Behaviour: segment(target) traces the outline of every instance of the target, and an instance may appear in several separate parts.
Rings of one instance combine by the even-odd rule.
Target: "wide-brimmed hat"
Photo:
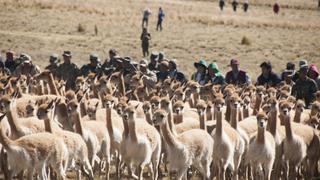
[[[153,60],[157,61],[159,57],[159,53],[155,51],[151,53],[150,58],[152,60]]]
[[[146,67],[148,64],[147,60],[143,59],[139,62],[139,66],[141,66]]]
[[[199,62],[195,62],[194,65],[197,69],[199,66],[203,66],[206,70],[207,68],[207,64],[205,60],[203,59],[202,58]]]
[[[283,71],[283,77],[290,77],[294,76],[294,70],[287,70],[289,69]]]
[[[260,68],[264,67],[268,69],[271,69],[272,67],[272,65],[270,61],[264,61],[264,62],[260,64]]]
[[[165,61],[163,61],[158,65],[166,68],[169,68],[169,62],[164,60]]]
[[[71,57],[72,55],[71,51],[64,51],[62,55],[66,57]]]
[[[52,54],[51,56],[50,54],[49,61],[53,63],[57,63],[59,59],[58,56],[58,54]]]
[[[89,61],[94,61],[99,62],[100,60],[97,54],[90,54],[89,59],[91,60]]]
[[[303,59],[299,61],[299,68],[301,68],[301,67],[306,65],[307,67],[308,65],[308,64],[307,60]]]
[[[308,71],[309,67],[306,63],[305,65],[300,66],[299,72],[300,71]]]
[[[221,74],[221,73],[219,69],[217,64],[215,63],[211,63],[208,65],[208,69],[211,69],[216,71],[215,75],[216,74]]]
[[[25,53],[21,53],[19,59],[24,63],[31,63],[31,56]]]

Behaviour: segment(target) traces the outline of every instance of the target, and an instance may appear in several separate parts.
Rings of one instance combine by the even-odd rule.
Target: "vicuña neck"
[[[128,122],[125,120],[123,120],[124,129],[123,134],[123,136],[124,138],[128,138],[129,134],[129,129]]]
[[[152,112],[148,112],[145,114],[146,120],[147,122],[152,125],[153,124],[151,116],[152,116],[151,113]]]
[[[73,121],[75,124],[75,129],[77,133],[83,136],[83,130],[80,114],[78,112],[73,114],[72,113]]]
[[[299,123],[301,122],[301,115],[302,115],[301,111],[297,110],[295,112],[294,118],[294,122]]]
[[[286,137],[288,140],[292,140],[293,138],[293,134],[291,125],[290,118],[289,116],[285,116],[284,119],[285,123],[285,127]]]
[[[227,104],[226,102],[226,117],[225,115],[226,122],[227,120],[230,124],[231,115],[231,111],[230,113],[231,109],[231,108],[229,100],[226,100]]]
[[[258,127],[257,138],[257,142],[262,144],[265,143],[265,128]]]
[[[174,124],[173,119],[173,115],[171,110],[169,110],[168,117],[168,124],[170,129],[174,136],[175,135],[176,136],[177,135]]]
[[[175,136],[170,129],[169,124],[168,122],[165,123],[160,126],[160,127],[164,140],[168,146],[177,146],[178,144],[177,139],[176,141]]]
[[[114,131],[112,123],[111,115],[112,111],[111,108],[106,108],[106,123],[107,129],[109,133],[110,137],[113,137],[114,133]]]
[[[239,112],[238,108],[232,108],[231,111],[231,121],[230,119],[231,123],[231,126],[235,129],[237,129],[238,123],[238,116],[239,118],[238,113]]]
[[[48,81],[49,86],[50,90],[50,93],[56,95],[60,95],[58,90],[55,84],[54,79],[52,74],[49,74]]]
[[[257,115],[261,107],[262,99],[261,97],[256,97],[256,100],[253,112],[253,115]]]
[[[176,114],[174,118],[174,122],[175,124],[179,124],[183,122],[183,115],[181,112],[180,114]]]
[[[46,132],[53,133],[51,121],[49,118],[45,118],[47,119],[44,119],[44,123],[45,129]]]
[[[136,130],[137,132],[136,127],[135,120],[131,120],[133,121],[128,122],[129,134],[130,137],[133,142],[138,142],[137,134]]]
[[[277,125],[278,121],[277,120],[278,116],[278,112],[277,109],[274,109],[270,111],[269,118],[267,126],[267,128],[272,135],[275,136],[276,134],[277,129]]]
[[[207,131],[206,122],[206,113],[204,112],[201,114],[200,114],[199,118],[200,116],[200,129],[202,129],[206,131]]]
[[[216,134],[220,136],[222,135],[223,127],[222,112],[215,109],[216,117],[217,118],[216,121]]]
[[[249,117],[249,113],[250,115],[249,110],[249,106],[245,108],[244,106],[243,111],[243,118],[245,118]]]
[[[24,135],[20,133],[22,133],[17,121],[18,119],[18,118],[17,114],[15,110],[13,110],[14,108],[11,110],[7,111],[7,115],[6,113],[7,118],[11,131],[12,135],[14,138],[15,139],[19,138]]]

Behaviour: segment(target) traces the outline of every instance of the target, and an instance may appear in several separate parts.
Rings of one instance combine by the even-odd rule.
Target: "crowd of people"
[[[89,63],[84,65],[80,68],[73,62],[71,51],[64,51],[62,55],[63,59],[61,63],[57,54],[52,54],[49,58],[49,65],[44,69],[51,71],[54,76],[59,79],[65,81],[67,89],[74,89],[77,76],[88,76],[88,74],[93,73],[100,75],[104,74],[108,76],[113,73],[122,71],[124,76],[131,77],[139,71],[143,74],[142,78],[145,83],[152,88],[157,82],[161,82],[168,78],[174,79],[183,83],[188,80],[185,74],[178,68],[176,60],[166,58],[164,52],[152,52],[150,56],[150,63],[147,59],[143,59],[139,62],[134,61],[131,57],[120,57],[118,53],[114,48],[109,51],[109,57],[103,63],[97,54],[90,54],[89,59]],[[308,64],[307,60],[300,60],[296,71],[294,62],[288,62],[284,71],[280,75],[274,72],[271,62],[267,61],[260,63],[261,73],[255,82],[256,85],[262,85],[268,87],[276,87],[285,84],[292,86],[292,94],[298,99],[303,99],[308,107],[315,97],[315,92],[320,89],[320,74],[316,65],[312,64]],[[240,68],[240,61],[236,59],[230,59],[230,66],[231,70],[224,75],[219,68],[217,63],[212,63],[208,64],[203,58],[199,61],[194,63],[195,71],[191,76],[191,80],[198,82],[201,85],[211,84],[224,86],[228,84],[233,84],[239,86],[244,86],[253,83],[248,73],[244,70]],[[0,60],[0,72],[14,76],[23,75],[30,77],[40,72],[40,68],[33,63],[30,55],[23,53],[16,57],[14,51],[8,51],[4,62]]]

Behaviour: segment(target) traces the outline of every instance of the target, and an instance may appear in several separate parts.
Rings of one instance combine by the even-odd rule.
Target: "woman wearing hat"
[[[308,73],[307,75],[317,83],[318,89],[320,89],[320,74],[316,65],[315,64],[311,64],[309,68]]]
[[[191,80],[193,80],[197,82],[201,85],[207,84],[206,83],[206,74],[207,66],[206,61],[202,59],[198,62],[194,63],[194,67],[195,66],[197,70],[193,75],[192,73]]]
[[[208,71],[207,76],[208,80],[207,81],[212,83],[214,85],[218,85],[216,84],[223,85],[225,84],[225,79],[223,75],[221,73],[219,69],[217,64],[215,63],[210,63],[208,66]]]

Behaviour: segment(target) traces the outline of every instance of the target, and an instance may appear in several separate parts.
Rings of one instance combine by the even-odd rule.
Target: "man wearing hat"
[[[118,52],[114,49],[110,49],[108,53],[109,55],[109,59],[106,59],[104,63],[102,64],[101,68],[104,70],[112,69],[112,68],[116,62],[115,61],[117,60],[118,56]]]
[[[286,68],[281,74],[281,80],[284,80],[284,76],[286,72],[288,75],[289,72],[295,74],[295,64],[291,62],[289,62],[286,64]]]
[[[261,63],[260,67],[262,72],[260,76],[257,79],[257,85],[267,85],[267,87],[274,87],[278,85],[281,81],[277,74],[275,74],[272,70],[272,66],[271,62],[267,61]]]
[[[170,60],[169,63],[169,76],[174,79],[181,82],[185,82],[186,80],[186,78],[184,74],[177,69],[177,67],[176,60],[174,59],[172,60]]]
[[[5,67],[10,70],[11,73],[13,73],[16,68],[19,64],[18,62],[14,60],[14,53],[13,51],[10,51],[6,52],[6,54]]]
[[[154,87],[157,82],[157,76],[154,72],[150,71],[147,67],[148,63],[145,59],[142,59],[139,64],[139,69],[142,74],[142,77],[141,77],[145,85],[146,83],[147,87],[152,88]]]
[[[154,72],[158,71],[158,62],[157,62],[159,57],[159,53],[157,52],[152,52],[150,56],[150,63],[148,64],[148,68],[149,70]]]
[[[90,73],[99,73],[101,70],[100,60],[97,54],[90,54],[89,58],[90,62],[91,63],[82,66],[80,70],[81,71],[81,75],[85,77]]]
[[[245,84],[250,83],[250,79],[246,72],[242,70],[240,70],[239,65],[239,60],[235,59],[231,59],[230,64],[232,70],[227,73],[226,76],[226,83],[231,84],[237,85],[241,85]]]
[[[309,68],[307,64],[300,66],[299,73],[299,77],[295,84],[292,88],[292,95],[298,99],[304,100],[305,102],[306,107],[308,108],[315,98],[315,94],[318,88],[316,82],[312,79],[307,76],[307,75]]]
[[[50,71],[54,76],[55,78],[56,74],[56,71],[58,67],[59,59],[57,54],[52,54],[51,56],[50,54],[49,61],[50,64],[49,65],[45,67],[45,69]]]
[[[77,77],[80,73],[80,71],[76,64],[72,63],[71,61],[72,57],[72,53],[69,51],[64,51],[63,56],[63,58],[64,62],[58,66],[57,71],[57,75],[58,79],[63,80],[66,82],[66,90],[73,89],[75,89],[75,82]]]
[[[206,84],[206,78],[207,64],[205,60],[201,59],[199,62],[195,62],[194,65],[197,70],[193,75],[192,73],[191,80],[198,82],[201,86],[202,85]]]
[[[169,65],[168,61],[163,61],[159,64],[158,68],[159,70],[160,71],[156,73],[158,81],[162,82],[163,81],[169,77]]]
[[[13,73],[13,75],[17,76],[21,75],[30,76],[34,76],[36,74],[40,73],[40,68],[32,63],[31,58],[28,54],[24,53],[21,53],[20,57],[18,58],[21,63],[15,70]]]
[[[207,82],[211,82],[214,85],[224,85],[225,83],[225,79],[223,75],[221,73],[219,69],[217,64],[215,63],[210,63],[208,66]]]

